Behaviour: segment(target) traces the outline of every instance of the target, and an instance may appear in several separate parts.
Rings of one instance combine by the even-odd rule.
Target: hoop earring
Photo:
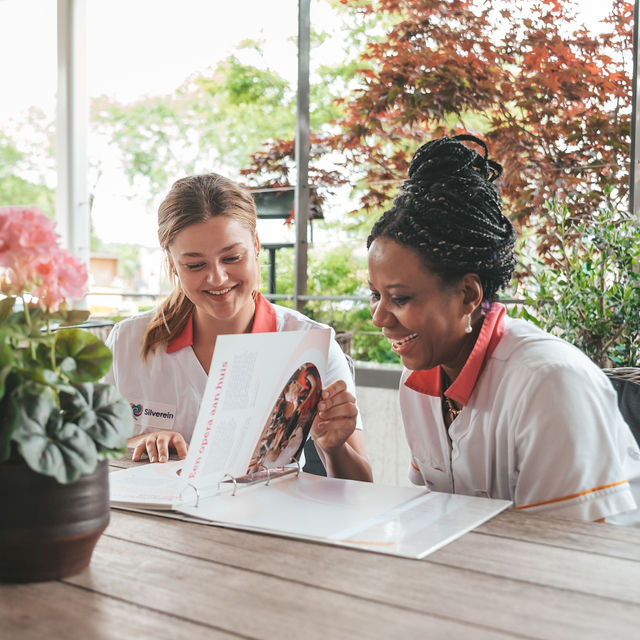
[[[465,332],[466,334],[470,334],[473,330],[471,323],[471,314],[468,314],[467,317],[467,325],[465,328]]]

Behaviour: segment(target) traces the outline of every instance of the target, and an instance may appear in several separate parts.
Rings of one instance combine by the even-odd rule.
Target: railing
[[[386,389],[398,389],[402,366],[398,364],[370,362],[356,360],[354,363],[356,384],[360,387],[372,387]],[[155,304],[166,297],[167,293],[131,292],[120,293],[116,292],[90,292],[89,296],[93,295],[101,297],[108,296],[151,301]],[[309,301],[350,302],[369,303],[369,296],[317,296],[308,295],[298,296],[298,300]],[[382,337],[379,331],[349,331],[337,331],[337,340],[343,350],[351,356],[351,343],[354,335],[370,335]],[[99,320],[95,317],[91,319],[96,332],[100,331],[101,335],[108,331],[110,321],[106,318]],[[262,293],[266,298],[274,302],[288,300],[294,300],[294,294],[282,294]],[[507,305],[516,304],[527,304],[527,301],[520,299],[501,299],[500,302]]]

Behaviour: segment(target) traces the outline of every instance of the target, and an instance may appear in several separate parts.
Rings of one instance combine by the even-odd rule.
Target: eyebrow
[[[198,252],[185,252],[180,254],[180,257],[201,257],[205,254]],[[220,252],[221,253],[235,249],[235,248],[243,243],[234,243],[228,246],[223,248]]]
[[[385,289],[389,290],[396,289],[408,289],[411,287],[408,285],[406,285],[398,283],[399,284],[391,284],[386,286]],[[368,281],[369,286],[371,289],[375,289],[375,288],[371,282],[372,281]]]

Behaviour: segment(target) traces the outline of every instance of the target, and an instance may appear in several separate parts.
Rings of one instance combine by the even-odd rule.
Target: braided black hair
[[[516,236],[512,223],[502,214],[502,203],[494,182],[502,173],[502,167],[495,161],[488,159],[488,151],[484,142],[472,135],[459,135],[452,138],[445,137],[426,143],[416,151],[409,168],[408,176],[391,206],[373,226],[367,242],[367,248],[378,236],[385,236],[417,250],[430,270],[439,275],[445,284],[453,284],[463,275],[470,272],[478,274],[482,282],[485,300],[496,300],[498,290],[509,283],[516,262],[513,251]],[[464,144],[463,140],[472,141],[483,148],[484,156]]]

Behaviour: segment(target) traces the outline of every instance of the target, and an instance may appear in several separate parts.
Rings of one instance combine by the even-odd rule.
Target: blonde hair
[[[158,209],[158,236],[160,245],[167,258],[171,243],[182,230],[193,224],[205,222],[216,216],[224,216],[236,220],[248,228],[254,237],[256,232],[256,209],[254,200],[248,191],[236,182],[215,173],[185,177],[176,181]],[[142,348],[143,359],[160,344],[167,343],[176,338],[184,328],[194,309],[194,305],[183,292],[175,272],[171,269],[174,286],[173,290],[157,309],[144,334]]]

